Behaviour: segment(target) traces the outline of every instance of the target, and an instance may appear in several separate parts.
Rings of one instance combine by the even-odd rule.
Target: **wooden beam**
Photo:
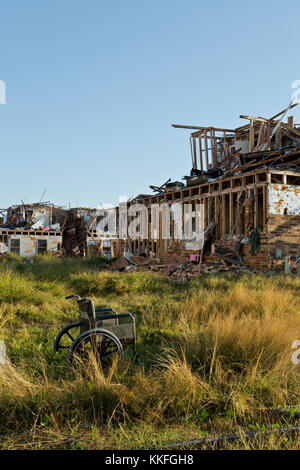
[[[276,131],[275,134],[275,145],[277,148],[281,148],[281,135],[282,137],[281,128],[281,124]]]
[[[200,168],[203,174],[203,164],[202,147],[202,138],[200,135],[198,139],[199,141],[199,152]]]
[[[257,117],[250,116],[240,115],[239,117],[243,119],[247,119],[251,121],[267,122],[268,120],[268,119]]]
[[[226,134],[224,131],[223,136],[223,141],[224,157],[224,161],[226,161],[227,155],[227,145],[226,138]]]
[[[287,111],[287,109],[291,109],[298,105],[298,103],[296,103],[292,105],[287,108],[286,108],[282,111],[270,118],[269,121],[271,121],[278,117]]]
[[[288,130],[292,133],[298,136],[300,136],[300,132],[295,129],[296,128],[291,127],[287,124],[286,123],[282,123],[282,126]]]
[[[226,232],[226,196],[224,195],[222,195],[222,201],[221,224],[221,237],[225,237],[224,236]]]
[[[209,168],[208,155],[208,149],[207,136],[207,132],[205,132],[204,135],[205,152],[206,166],[206,170],[210,169]]]
[[[221,132],[219,133],[227,132],[231,134],[232,134],[236,131],[234,130],[218,128],[210,127],[208,128],[204,128],[200,131],[194,132],[190,135],[193,137],[198,137],[199,135],[203,135],[205,131],[215,130],[213,131],[215,132]],[[222,136],[216,136],[216,138],[220,138]]]
[[[269,123],[267,123],[266,128],[266,149],[269,150],[270,150],[271,139],[270,136],[270,128]]]
[[[194,137],[192,140],[193,156],[193,169],[197,169],[197,159],[196,142]]]
[[[249,153],[252,153],[254,145],[254,134],[253,121],[251,118],[250,122],[249,135]]]
[[[233,129],[215,128],[211,126],[210,127],[204,126],[196,126],[182,125],[172,124],[171,126],[175,128],[189,129],[193,130],[191,129],[202,131],[206,131],[212,129],[213,129],[218,132],[224,132],[222,131],[234,133],[232,132],[236,131]]]
[[[175,128],[192,129],[198,130],[202,130],[206,128],[204,128],[199,126],[195,126],[183,125],[172,124],[171,126]]]
[[[189,141],[190,139],[190,149],[191,155],[192,165],[193,167],[193,151],[192,142],[192,138],[190,137]]]
[[[288,126],[292,128],[294,127],[294,116],[289,116],[288,119]]]
[[[211,129],[210,132],[210,137],[211,153],[211,157],[212,167],[215,167],[215,163],[214,150],[214,144],[213,133],[213,129]]]
[[[255,199],[254,204],[254,228],[258,228],[258,192],[256,188],[254,188],[254,195]]]
[[[229,194],[229,233],[232,234],[233,228],[233,194],[231,191]],[[232,188],[232,181],[230,182],[231,186],[231,190]]]

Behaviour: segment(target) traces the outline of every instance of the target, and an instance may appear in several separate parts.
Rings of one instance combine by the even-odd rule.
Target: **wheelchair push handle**
[[[77,298],[77,302],[78,301],[82,300],[79,295],[72,294],[74,295],[70,295],[64,298],[66,299]]]
[[[81,301],[83,302],[91,300],[92,299],[86,298],[82,298],[78,295],[75,294],[71,295],[70,295],[64,298],[67,299],[76,298],[77,302],[81,302]]]

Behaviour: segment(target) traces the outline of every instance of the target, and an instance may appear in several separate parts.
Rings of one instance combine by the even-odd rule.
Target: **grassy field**
[[[178,286],[158,275],[145,272],[119,273],[103,270],[103,260],[92,258],[85,260],[63,260],[46,255],[36,257],[32,263],[14,256],[0,258],[0,339],[5,340],[10,363],[0,367],[0,449],[119,449],[157,448],[170,442],[243,430],[274,428],[274,432],[254,440],[244,440],[225,446],[234,449],[300,449],[299,437],[275,433],[276,427],[296,424],[292,417],[274,417],[265,411],[270,408],[291,406],[294,410],[300,403],[300,366],[292,365],[292,342],[300,338],[300,317],[299,312],[300,278],[281,275],[244,275],[238,278],[232,274],[195,278],[185,285]],[[65,355],[52,352],[54,339],[60,328],[78,316],[75,302],[64,298],[71,293],[90,296],[98,307],[110,306],[121,312],[132,312],[136,316],[138,362],[127,360],[106,379],[94,363],[89,364],[85,375],[76,374],[66,366]]]

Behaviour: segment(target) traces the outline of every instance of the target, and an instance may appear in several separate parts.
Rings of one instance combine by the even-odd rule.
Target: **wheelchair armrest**
[[[114,312],[114,314],[118,314],[114,309],[110,308],[96,308],[95,311],[95,313],[110,312]]]

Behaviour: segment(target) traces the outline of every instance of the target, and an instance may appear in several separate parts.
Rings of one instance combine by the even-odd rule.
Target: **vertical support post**
[[[203,166],[202,149],[202,137],[200,134],[199,139],[199,159],[201,172],[203,173]]]
[[[221,218],[222,216],[221,223],[221,232],[220,236],[221,238],[225,235],[226,231],[226,196],[224,195],[222,195],[222,205]]]
[[[294,116],[289,116],[288,119],[288,126],[290,127],[294,127]]]
[[[209,167],[208,150],[207,133],[205,130],[204,137],[205,151],[206,167],[206,171],[208,171]]]
[[[218,196],[214,196],[215,208],[215,215],[216,231],[216,235],[217,239],[219,238],[220,234],[219,214],[218,206],[219,208],[218,200]]]
[[[148,215],[148,219],[147,217],[148,222],[147,237],[146,246],[147,244],[146,253],[149,258],[150,254],[150,250],[149,241],[151,234],[151,212],[149,208],[150,207],[147,207]]]
[[[214,142],[213,129],[210,129],[210,139],[211,153],[211,157],[212,167],[216,166],[215,165],[214,147]]]
[[[223,131],[223,150],[224,148],[223,153],[224,153],[223,160],[225,163],[227,159],[227,146],[226,137],[226,133],[227,132]]]
[[[254,128],[253,121],[251,118],[250,122],[249,135],[249,152],[250,154],[253,150],[254,144]]]
[[[192,151],[193,159],[193,169],[197,169],[197,156],[196,141],[194,137],[192,139],[192,147],[193,153]]]
[[[271,143],[270,128],[270,124],[268,123],[266,123],[266,137],[267,143],[266,150],[270,150]]]
[[[255,229],[258,228],[258,192],[256,188],[254,188],[254,195],[255,199],[254,204],[254,227]]]

